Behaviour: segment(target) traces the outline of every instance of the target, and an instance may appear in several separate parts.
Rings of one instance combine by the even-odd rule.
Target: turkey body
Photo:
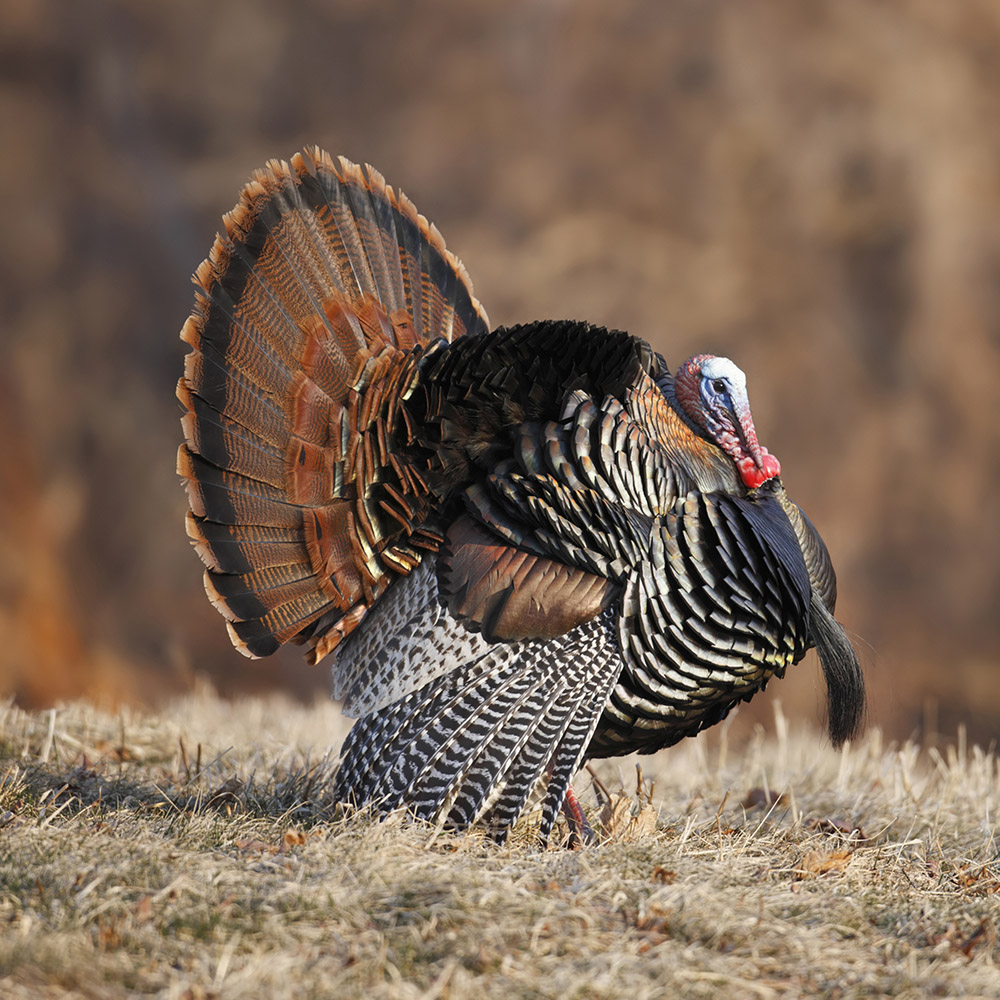
[[[339,800],[386,810],[402,806],[421,818],[459,828],[481,821],[501,840],[530,801],[542,795],[541,838],[546,840],[574,773],[586,758],[655,751],[715,723],[816,645],[827,681],[831,737],[840,743],[860,728],[865,691],[855,651],[834,618],[835,576],[822,538],[784,491],[778,461],[758,444],[742,372],[728,359],[699,354],[674,371],[640,339],[580,322],[548,321],[492,330],[463,268],[431,225],[375,172],[310,149],[255,174],[196,276],[196,305],[181,337],[191,348],[177,392],[185,408],[178,466],[189,496],[188,532],[205,565],[208,596],[225,617],[238,650],[266,656],[288,641],[308,644],[311,661],[333,654],[334,693],[357,720],[345,744],[336,781]]]

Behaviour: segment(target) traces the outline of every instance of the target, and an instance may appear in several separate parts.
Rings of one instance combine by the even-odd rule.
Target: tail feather
[[[286,456],[284,450],[273,444],[263,435],[252,432],[243,424],[216,410],[199,397],[183,388],[179,395],[189,410],[182,419],[185,436],[190,443],[190,448],[209,463],[219,468],[227,467],[233,472],[281,488],[285,485],[286,474]]]
[[[241,619],[260,616],[264,612],[269,612],[302,598],[314,590],[314,583],[309,568],[298,563],[260,570],[242,576],[218,575],[211,580],[217,596]]]
[[[259,480],[219,468],[183,447],[178,454],[178,473],[184,480],[191,509],[196,515],[224,524],[253,524],[267,526],[293,528],[302,523],[298,505],[289,502],[284,491]]]
[[[188,534],[206,566],[219,574],[243,575],[261,569],[292,564],[299,561],[301,542],[298,531],[253,525],[232,526],[209,521],[194,515],[190,510],[187,515]]]
[[[420,228],[414,220],[418,217],[414,206],[400,191],[399,200],[402,211],[394,216],[395,234],[401,265],[405,301],[409,304],[410,329],[419,330],[423,328],[423,292],[422,247],[424,238]]]
[[[362,183],[348,186],[345,190],[347,215],[344,221],[354,224],[364,251],[363,259],[367,262],[371,276],[371,287],[383,290],[383,304],[391,316],[403,303],[398,253],[388,255],[381,235],[387,225],[391,225],[391,209],[385,200],[385,185],[381,178],[380,191],[373,191],[373,179],[378,176],[371,170],[362,172]],[[380,215],[375,206],[376,202],[384,204],[386,211]]]
[[[300,154],[293,159],[306,198],[318,208],[316,219],[324,234],[326,245],[333,248],[335,271],[348,300],[370,297],[377,298],[390,310],[394,305],[391,285],[380,285],[375,276],[376,268],[369,254],[372,247],[366,243],[362,234],[363,219],[355,216],[352,201],[361,206],[361,212],[371,218],[371,211],[365,209],[367,180],[362,170],[340,157],[336,165],[331,160],[322,165],[334,170],[345,183],[335,186],[324,185],[319,163],[309,163]]]
[[[315,611],[324,605],[323,597],[313,587],[303,584],[276,589],[271,592],[248,592],[241,594],[223,594],[214,586],[217,578],[207,575],[205,581],[207,594],[210,600],[226,619],[232,631],[244,641],[259,637],[266,642],[261,634],[247,631],[247,626],[255,626],[259,621],[266,620],[268,624],[268,636],[279,643],[292,639],[301,629],[303,622],[310,620]]]
[[[196,349],[186,357],[185,374],[178,385],[178,397],[189,411],[195,401],[202,402],[205,408],[225,415],[235,423],[250,431],[253,436],[277,447],[284,446],[287,434],[283,408],[276,402],[280,389],[261,383],[259,372],[247,372],[240,368],[235,357],[229,364],[214,346],[198,339],[190,334],[191,320],[182,332],[182,339]],[[289,372],[284,382],[276,376],[272,381],[277,385],[287,385],[294,377]]]
[[[261,657],[271,655],[287,642],[299,642],[301,636],[327,611],[329,604],[320,592],[314,590],[307,598],[282,607],[268,614],[243,620],[230,620],[228,608],[222,603],[215,603],[216,608],[227,620],[227,627],[231,640],[238,651],[248,656]],[[211,600],[210,577],[206,573],[206,590]]]
[[[189,496],[188,531],[207,568],[206,588],[230,624],[235,644],[249,655],[266,655],[285,641],[310,639],[318,659],[351,631],[392,578],[417,566],[428,539],[408,541],[426,517],[431,503],[423,480],[393,458],[398,405],[416,379],[414,348],[489,328],[461,263],[447,251],[437,231],[375,171],[309,148],[288,163],[273,161],[252,176],[195,279],[197,301],[180,336],[191,348],[177,394],[185,409],[178,469]]]

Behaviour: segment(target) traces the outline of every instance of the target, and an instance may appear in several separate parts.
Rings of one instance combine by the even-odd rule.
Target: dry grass
[[[629,785],[630,824],[620,812],[603,844],[578,852],[534,849],[529,820],[502,849],[470,836],[450,836],[394,818],[382,823],[338,818],[331,807],[327,777],[346,725],[332,704],[306,709],[278,700],[225,703],[203,692],[158,715],[104,714],[80,703],[37,714],[0,708],[0,995],[11,998],[152,995],[177,998],[354,997],[708,997],[998,996],[1000,863],[992,825],[1000,803],[998,758],[960,744],[941,753],[882,746],[878,735],[840,755],[813,736],[788,734],[783,719],[736,754],[721,731],[643,762],[656,816],[636,793],[632,762],[603,762],[597,770],[606,786]],[[587,778],[579,783],[594,816],[600,814]]]

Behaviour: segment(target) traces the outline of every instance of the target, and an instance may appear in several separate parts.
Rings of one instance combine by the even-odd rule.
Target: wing
[[[405,805],[416,817],[460,829],[482,819],[496,838],[502,841],[540,783],[546,784],[540,837],[545,843],[573,773],[578,768],[621,666],[613,613],[607,612],[553,640],[530,640],[494,644],[459,667],[441,675],[384,709],[372,712],[353,726],[346,742],[335,788],[336,800],[388,811]],[[442,634],[462,628],[445,610]]]
[[[617,623],[624,581],[647,545],[653,512],[668,501],[674,480],[665,462],[644,452],[653,445],[607,388],[642,352],[639,342],[576,325],[593,357],[567,366],[566,357],[581,358],[558,340],[564,329],[546,329],[535,342],[523,330],[494,332],[461,353],[429,357],[409,406],[411,423],[428,429],[421,446],[437,459],[426,462],[428,480],[440,469],[434,491],[447,496],[444,478],[460,466],[459,508],[445,528],[441,552],[391,588],[338,653],[334,686],[350,713],[362,715],[345,743],[336,794],[345,801],[389,810],[405,804],[419,817],[458,827],[483,819],[501,839],[538,786],[545,786],[542,834],[546,838],[571,777],[581,761],[622,666]],[[641,475],[648,460],[659,477]]]
[[[437,439],[428,436],[426,447],[448,457],[440,466],[463,466],[468,484],[460,491],[465,513],[449,526],[439,566],[441,597],[453,613],[492,638],[553,638],[598,615],[619,599],[624,581],[646,547],[651,520],[670,506],[681,482],[654,436],[621,403],[637,379],[652,384],[647,373],[653,356],[645,344],[624,334],[594,329],[583,324],[539,324],[495,332],[477,344],[453,345],[438,373],[426,372],[422,377],[445,379],[448,388],[434,404],[434,419],[423,418],[425,426],[440,427]],[[498,385],[518,387],[503,399],[504,412],[492,411]]]

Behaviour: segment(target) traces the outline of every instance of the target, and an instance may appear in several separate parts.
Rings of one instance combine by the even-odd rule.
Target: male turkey
[[[574,773],[587,758],[652,752],[715,723],[816,646],[827,679],[830,735],[838,744],[859,730],[865,691],[856,653],[834,617],[835,577],[823,540],[783,490],[778,461],[758,444],[742,371],[729,359],[698,354],[674,372],[638,338],[578,322],[541,322],[492,330],[462,265],[407,198],[375,172],[311,149],[254,174],[196,276],[196,304],[181,337],[191,348],[177,392],[186,410],[178,466],[189,496],[188,532],[206,567],[205,586],[241,653],[264,657],[286,642],[308,643],[313,663],[335,650],[334,691],[357,721],[346,742],[336,782],[337,799],[382,810],[405,806],[417,816],[459,829],[479,820],[502,840],[527,803],[542,793],[541,838],[546,840]]]

